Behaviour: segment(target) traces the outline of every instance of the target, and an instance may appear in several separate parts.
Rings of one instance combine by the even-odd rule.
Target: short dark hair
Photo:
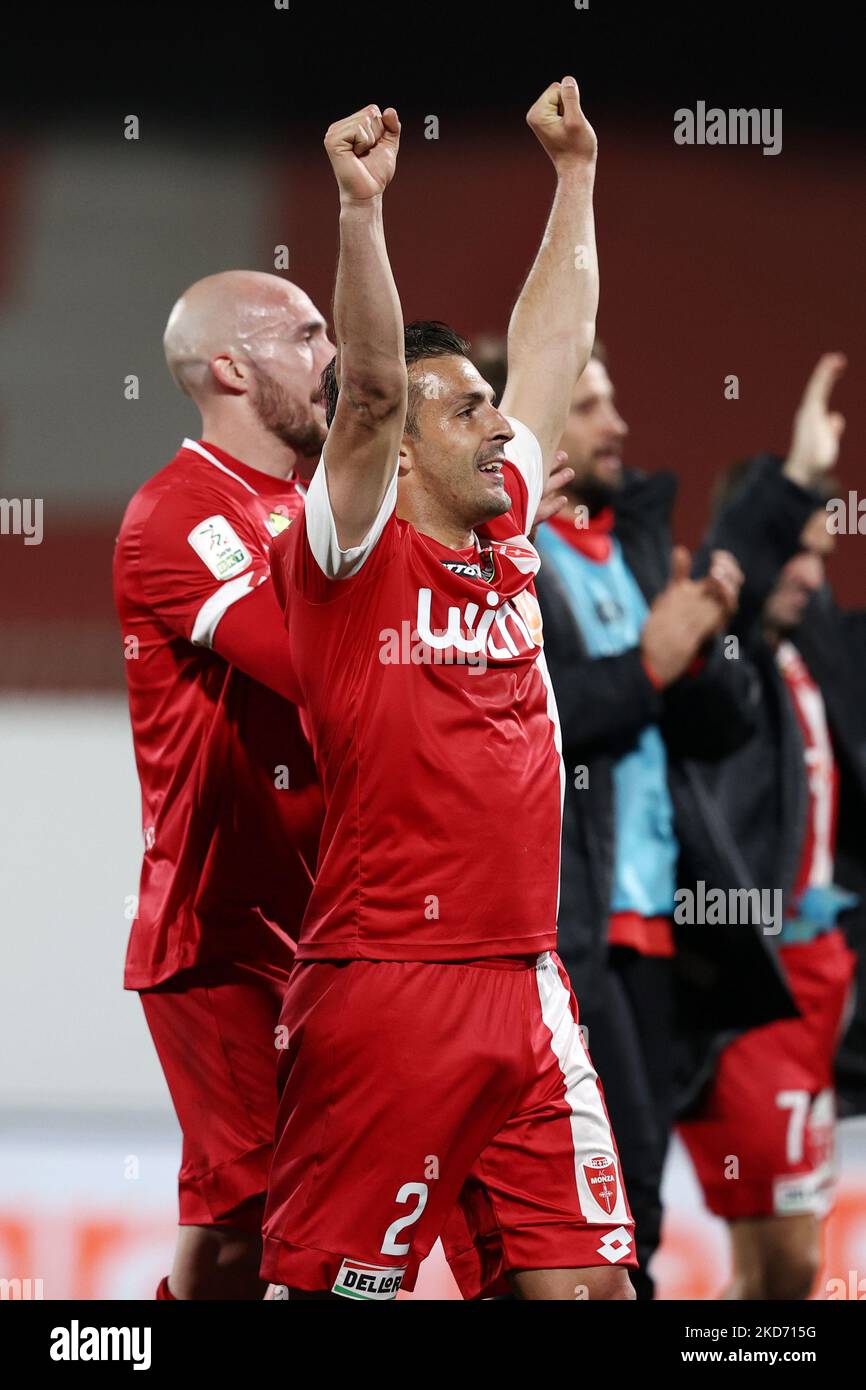
[[[451,356],[469,357],[471,344],[445,323],[437,320],[420,320],[407,325],[404,330],[404,350],[407,367],[424,358]],[[339,392],[336,376],[336,356],[323,371],[320,383],[321,397],[325,405],[327,424],[331,425],[335,414]],[[420,388],[414,384],[411,371],[409,377],[409,389],[405,432],[416,438],[418,429],[417,412],[421,396]]]
[[[486,333],[479,336],[472,360],[481,375],[493,389],[495,402],[499,405],[507,382],[507,347],[505,338],[492,334]],[[591,360],[596,360],[606,368],[608,363],[607,351],[600,339],[596,336],[591,353]]]
[[[472,359],[476,369],[493,390],[495,403],[499,405],[507,382],[507,347],[505,338],[489,333],[480,334],[475,343]]]

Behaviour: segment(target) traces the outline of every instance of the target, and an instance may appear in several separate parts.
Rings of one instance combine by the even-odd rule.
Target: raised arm
[[[831,408],[830,396],[847,363],[842,353],[827,353],[819,359],[807,383],[794,417],[790,449],[784,464],[769,455],[757,456],[738,491],[718,510],[709,527],[696,562],[699,573],[705,566],[710,549],[724,548],[734,555],[746,575],[734,631],[742,635],[751,634],[784,565],[801,549],[803,530],[823,505],[822,486],[836,463],[845,423],[843,416]]]
[[[529,111],[527,121],[554,164],[557,180],[555,195],[540,248],[512,313],[507,339],[508,375],[501,408],[506,415],[515,417],[530,428],[541,445],[546,475],[552,467],[554,454],[564,430],[573,388],[592,352],[598,299],[598,273],[592,201],[597,145],[595,134],[582,112],[575,78],[567,76],[547,89]]]
[[[375,520],[394,472],[405,421],[407,390],[402,310],[387,255],[383,223],[383,194],[395,171],[401,124],[394,109],[371,105],[330,126],[324,141],[340,190],[340,248],[334,300],[334,317],[339,395],[325,450],[325,466],[328,490],[340,548],[349,549],[362,541]]]

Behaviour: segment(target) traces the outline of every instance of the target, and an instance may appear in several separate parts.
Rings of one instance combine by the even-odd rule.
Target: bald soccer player
[[[185,440],[173,460],[140,488],[127,508],[116,546],[113,587],[122,630],[135,753],[141,785],[144,850],[139,903],[126,959],[125,987],[139,991],[184,1137],[179,1187],[179,1235],[174,1265],[156,1297],[184,1299],[259,1299],[265,1288],[259,1278],[262,1214],[274,1125],[280,1005],[311,883],[321,819],[321,797],[293,695],[282,614],[272,592],[267,555],[271,539],[291,525],[303,506],[302,478],[320,453],[326,430],[317,382],[334,351],[322,316],[298,287],[273,275],[230,271],[195,283],[174,306],[163,341],[171,375],[202,413],[201,437]]]

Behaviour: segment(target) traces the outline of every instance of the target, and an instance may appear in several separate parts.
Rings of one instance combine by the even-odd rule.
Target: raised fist
[[[597,150],[597,141],[595,133],[582,112],[577,84],[573,77],[565,76],[562,81],[551,84],[528,111],[526,120],[558,170],[571,166],[589,165],[594,162]]]
[[[395,108],[389,107],[382,113],[377,105],[372,104],[332,124],[326,133],[324,144],[336,176],[343,202],[364,202],[381,195],[393,177],[399,144],[400,124]]]

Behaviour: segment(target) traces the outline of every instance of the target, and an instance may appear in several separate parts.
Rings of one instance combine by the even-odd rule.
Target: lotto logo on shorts
[[[592,1195],[605,1212],[612,1213],[617,1201],[617,1178],[615,1164],[612,1157],[598,1156],[585,1162],[583,1168]]]
[[[332,1288],[332,1292],[345,1297],[378,1301],[385,1301],[395,1298],[401,1286],[406,1268],[381,1267],[344,1260]]]
[[[621,1225],[617,1229],[606,1232],[596,1252],[613,1264],[627,1256],[631,1253],[632,1243],[632,1237],[630,1231]]]

